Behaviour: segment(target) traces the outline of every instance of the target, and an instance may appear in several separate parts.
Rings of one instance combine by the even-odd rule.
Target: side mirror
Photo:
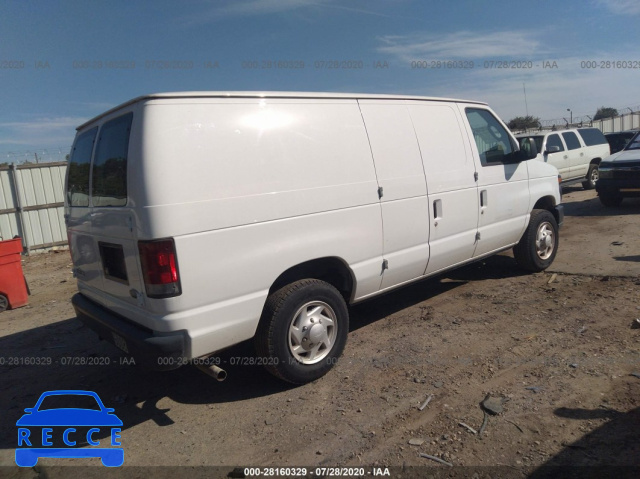
[[[538,152],[537,147],[534,138],[524,138],[520,140],[520,149],[515,156],[516,162],[533,159],[537,158]]]
[[[550,146],[546,148],[545,154],[560,152],[560,147],[558,146]]]

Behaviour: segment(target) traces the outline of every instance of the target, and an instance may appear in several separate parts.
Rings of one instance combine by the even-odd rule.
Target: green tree
[[[593,119],[594,120],[604,119],[618,116],[619,115],[617,109],[610,107],[605,107],[603,106],[599,108],[598,109]]]
[[[507,125],[511,130],[522,130],[539,128],[541,127],[540,118],[529,115],[522,117],[516,117],[510,120]]]

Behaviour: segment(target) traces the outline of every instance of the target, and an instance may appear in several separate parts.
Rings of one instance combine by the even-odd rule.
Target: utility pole
[[[36,152],[34,152],[35,160],[37,165],[39,162],[38,157]]]
[[[523,89],[524,93],[525,105],[526,116],[529,116],[528,111],[528,106],[526,94],[526,89],[524,81],[523,84]]]

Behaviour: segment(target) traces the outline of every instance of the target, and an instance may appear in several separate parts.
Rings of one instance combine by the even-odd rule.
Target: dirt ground
[[[76,319],[69,301],[76,288],[68,251],[25,257],[24,268],[32,293],[29,306],[0,314],[0,474],[8,477],[69,476],[72,468],[55,469],[62,464],[91,464],[98,475],[106,471],[97,459],[41,459],[33,470],[15,467],[16,423],[26,407],[32,407],[43,391],[58,389],[94,390],[123,422],[122,435],[126,470],[144,477],[146,470],[130,466],[192,466],[189,473],[226,476],[236,467],[306,467],[309,477],[347,472],[368,475],[388,468],[393,477],[430,474],[434,477],[544,477],[548,466],[591,467],[578,469],[581,478],[597,471],[593,477],[640,477],[640,330],[633,327],[640,314],[640,199],[625,200],[620,208],[603,209],[594,192],[570,188],[564,196],[566,215],[558,257],[548,272],[524,275],[508,253],[405,288],[351,308],[351,330],[343,358],[327,376],[309,385],[294,387],[279,382],[257,366],[237,364],[239,358],[252,356],[251,344],[241,344],[221,355],[229,379],[219,383],[191,366],[168,372],[153,372],[128,364],[128,358],[93,334]],[[488,415],[482,435],[478,434],[485,416],[480,404],[489,395],[503,408],[497,415]],[[101,365],[83,365],[71,358],[100,358]],[[346,472],[317,469],[337,466],[363,467]],[[452,468],[419,455],[429,454],[456,466]],[[223,466],[216,469],[199,469],[194,466]],[[418,409],[431,396],[428,406]]]

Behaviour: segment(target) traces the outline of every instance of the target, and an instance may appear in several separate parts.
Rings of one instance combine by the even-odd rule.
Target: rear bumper
[[[135,324],[92,301],[78,292],[72,298],[72,304],[79,319],[98,334],[100,338],[109,342],[133,357],[144,366],[155,369],[174,369],[184,364],[186,356],[186,336],[182,331],[168,335],[157,335],[152,331]]]

